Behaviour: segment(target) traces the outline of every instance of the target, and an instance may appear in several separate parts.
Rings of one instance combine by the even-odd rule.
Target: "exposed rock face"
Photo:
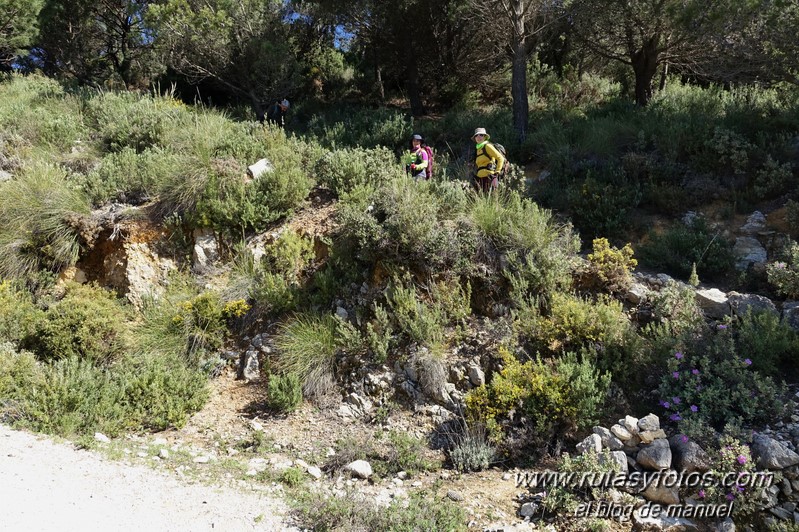
[[[175,261],[170,258],[160,256],[157,251],[159,242],[165,240],[167,236],[163,229],[147,221],[117,221],[113,218],[98,223],[102,227],[91,244],[89,251],[78,261],[74,270],[65,272],[65,276],[77,282],[96,282],[101,285],[115,290],[139,309],[148,298],[157,298],[163,294],[168,281],[169,274],[178,268]]]
[[[669,439],[673,457],[673,465],[677,471],[687,473],[708,471],[710,467],[710,459],[706,452],[695,442],[681,435],[675,435]]]
[[[775,440],[765,435],[758,434],[753,437],[752,452],[753,456],[757,462],[758,467],[766,469],[782,469],[799,464],[799,455],[785,447]]]
[[[668,443],[665,439],[656,439],[650,444],[641,448],[637,455],[636,460],[640,465],[648,469],[655,470],[660,470],[667,469],[671,466],[672,458],[672,453]]]
[[[777,315],[779,314],[775,305],[771,300],[766,297],[754,294],[742,294],[733,291],[727,294],[729,302],[733,311],[737,315],[742,316],[749,312],[757,313],[766,311]]]
[[[718,289],[713,288],[711,289],[696,290],[696,299],[697,303],[706,316],[715,319],[720,319],[730,314],[730,307],[727,295]]]
[[[737,237],[733,249],[733,253],[736,259],[736,270],[743,271],[752,266],[757,269],[763,267],[768,260],[767,251],[757,239],[753,237]]]
[[[193,268],[196,273],[207,273],[219,258],[218,244],[214,232],[209,229],[196,229],[194,233],[195,244],[193,250]]]

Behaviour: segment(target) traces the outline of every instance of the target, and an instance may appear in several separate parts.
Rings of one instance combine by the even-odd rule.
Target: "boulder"
[[[782,309],[783,315],[783,319],[787,325],[796,330],[799,330],[799,302],[795,301],[786,301],[783,305]]]
[[[714,319],[720,319],[726,317],[730,312],[730,305],[726,294],[718,289],[713,288],[711,289],[701,289],[696,291],[696,302],[707,317]]]
[[[613,451],[609,453],[601,453],[598,457],[599,464],[608,464],[613,466],[614,470],[627,475],[628,469],[627,454],[619,450],[617,451]]]
[[[775,305],[771,300],[764,296],[753,294],[742,294],[735,292],[729,292],[727,295],[732,310],[737,316],[742,316],[749,312],[757,313],[762,312],[769,312],[776,315],[779,314]]]
[[[485,373],[479,365],[475,364],[471,364],[467,367],[469,380],[471,384],[477,387],[481,386],[485,384]]]
[[[736,260],[736,269],[740,271],[746,271],[750,266],[757,267],[761,267],[768,261],[768,255],[766,250],[755,237],[737,237],[733,249],[733,253]]]
[[[601,439],[602,446],[613,451],[621,450],[624,446],[622,442],[606,428],[599,426],[594,426],[593,429],[594,434],[599,435]]]
[[[639,431],[638,425],[639,419],[628,415],[623,420],[619,420],[619,424],[624,426],[633,436],[637,435]]]
[[[610,431],[618,438],[622,441],[626,441],[632,438],[632,434],[625,428],[621,424],[616,424],[611,427]]]
[[[194,236],[195,244],[193,250],[193,268],[196,273],[206,273],[216,263],[219,258],[219,252],[217,240],[213,230],[203,228],[194,230]]]
[[[675,469],[680,472],[690,473],[693,472],[707,472],[710,468],[710,459],[707,453],[695,442],[682,435],[675,435],[668,440],[672,451],[673,463]]]
[[[740,229],[740,233],[748,235],[756,235],[767,228],[767,220],[763,213],[759,211],[755,211],[747,218],[747,222]]]
[[[650,293],[650,291],[648,287],[641,283],[636,282],[632,284],[625,294],[625,299],[633,305],[637,305],[647,300]]]
[[[781,443],[767,436],[760,434],[756,434],[753,439],[753,443],[751,448],[753,457],[756,461],[758,467],[765,469],[782,469],[799,464],[799,455],[783,446]]]
[[[672,454],[668,442],[664,439],[658,439],[641,448],[636,457],[637,463],[645,468],[653,470],[660,470],[667,469],[671,466],[672,460]]]
[[[344,470],[350,472],[356,476],[363,479],[367,479],[371,476],[373,472],[370,463],[364,460],[357,460],[350,463],[344,467]]]
[[[602,446],[602,442],[600,436],[596,434],[591,434],[582,441],[576,445],[576,449],[582,454],[586,454],[590,452],[598,453],[601,452]]]
[[[642,418],[638,421],[638,431],[639,435],[643,432],[652,431],[656,431],[660,429],[659,420],[658,416],[652,413]]]
[[[666,435],[663,429],[659,429],[655,430],[645,431],[638,433],[642,444],[647,444],[651,443],[656,440],[666,438]]]
[[[653,481],[640,493],[644,498],[652,502],[656,502],[665,505],[670,505],[679,504],[680,502],[677,486],[668,486],[663,482],[655,482]]]
[[[260,374],[259,351],[255,350],[248,350],[242,353],[239,367],[238,378],[249,382],[258,380],[260,378]]]

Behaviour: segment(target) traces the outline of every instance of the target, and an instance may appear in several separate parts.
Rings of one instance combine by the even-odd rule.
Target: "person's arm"
[[[498,173],[501,172],[506,162],[502,154],[490,143],[485,146],[486,153],[490,159],[494,162],[496,167],[494,171]]]
[[[414,169],[419,170],[424,169],[428,167],[428,155],[426,151],[427,150],[421,149],[419,153],[419,157],[421,160],[421,162],[417,162]]]

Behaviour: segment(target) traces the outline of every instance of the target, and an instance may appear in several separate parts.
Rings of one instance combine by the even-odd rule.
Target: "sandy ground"
[[[257,493],[197,485],[187,485],[176,478],[143,466],[133,466],[108,460],[95,453],[76,449],[72,445],[58,443],[0,425],[0,531],[19,531],[207,531],[298,530],[286,524],[282,516],[286,508],[278,501]]]

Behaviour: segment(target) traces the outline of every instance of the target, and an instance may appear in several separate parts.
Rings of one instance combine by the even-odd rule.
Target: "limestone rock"
[[[368,479],[373,473],[371,465],[367,461],[363,460],[356,460],[345,466],[344,470],[352,473],[356,476],[363,479]]]
[[[194,230],[194,236],[195,244],[193,250],[193,267],[196,272],[201,273],[207,272],[219,258],[219,251],[216,237],[213,231],[206,228]]]
[[[666,435],[663,429],[659,429],[655,430],[652,430],[640,432],[639,436],[641,440],[641,443],[647,444],[651,443],[656,440],[666,438]]]
[[[602,442],[600,436],[596,434],[591,434],[582,441],[578,443],[576,447],[578,451],[582,454],[586,454],[590,452],[598,453],[601,452],[602,446]]]
[[[621,450],[624,446],[620,439],[611,433],[611,431],[606,428],[599,426],[595,426],[593,429],[594,434],[599,435],[601,439],[602,446],[609,449],[613,451]]]
[[[783,469],[794,465],[799,464],[799,455],[783,446],[781,443],[767,436],[760,434],[756,434],[753,439],[752,450],[753,457],[756,461],[758,467],[765,469]]]
[[[638,433],[650,431],[656,431],[660,428],[659,419],[657,415],[651,413],[641,418],[638,422]]]
[[[623,442],[628,440],[632,438],[632,434],[625,428],[619,424],[614,424],[610,430],[613,434]]]
[[[672,452],[674,466],[677,471],[686,473],[697,472],[705,472],[709,470],[710,466],[710,459],[707,453],[695,442],[682,435],[675,435],[669,439]]]
[[[737,237],[733,249],[733,253],[736,259],[736,270],[743,271],[752,266],[762,265],[766,263],[768,259],[767,251],[757,239],[753,237]]]
[[[636,457],[636,462],[647,469],[656,470],[668,469],[671,465],[672,459],[672,454],[668,442],[664,439],[657,439],[650,444],[641,448]]]
[[[731,307],[734,313],[739,316],[743,316],[748,312],[758,313],[761,312],[769,312],[778,316],[778,312],[774,303],[766,297],[754,294],[742,294],[735,292],[728,292],[728,299]]]
[[[726,294],[718,289],[713,288],[711,289],[701,289],[696,291],[696,299],[697,303],[707,317],[714,319],[720,319],[726,317],[730,312],[730,305]]]

